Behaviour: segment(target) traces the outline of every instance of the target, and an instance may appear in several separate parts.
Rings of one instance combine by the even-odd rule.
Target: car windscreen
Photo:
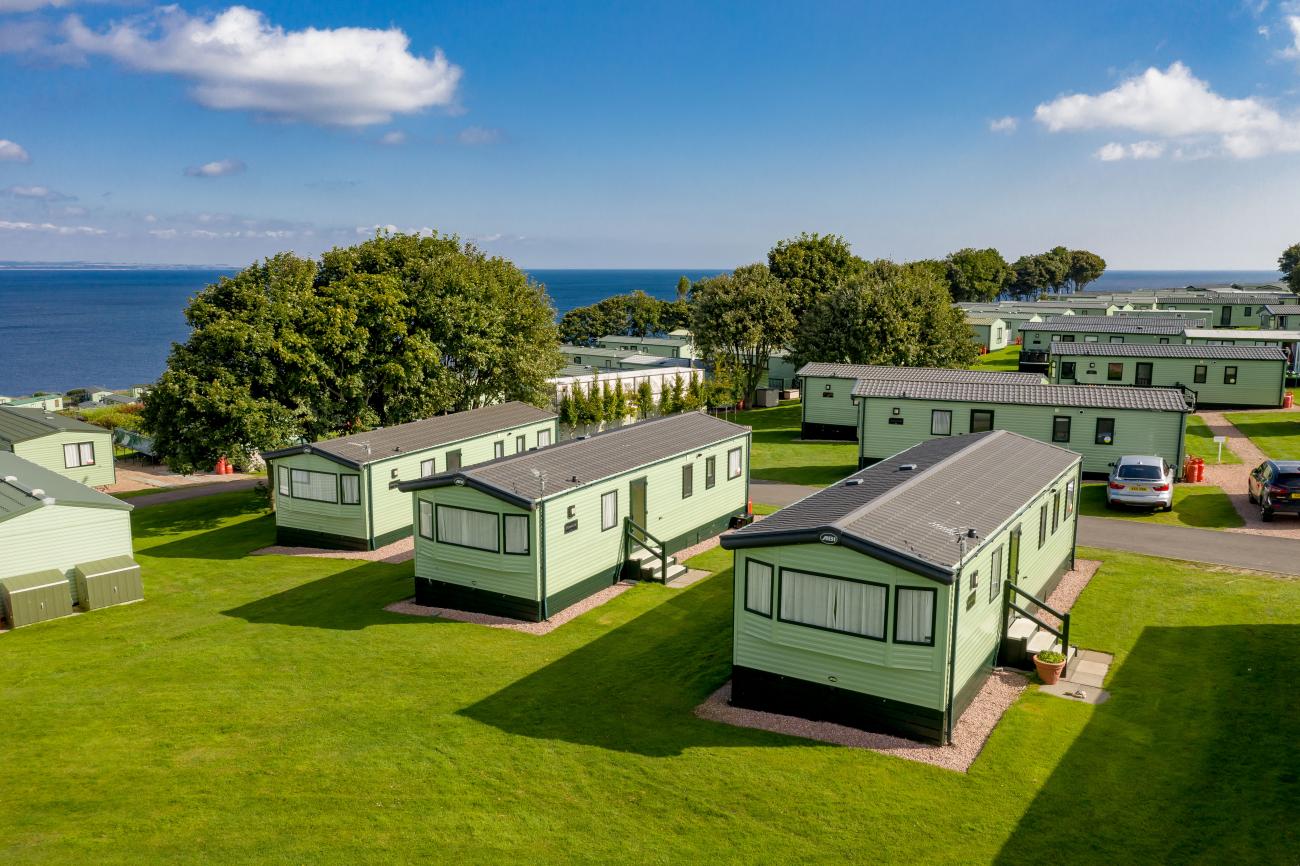
[[[1160,467],[1152,465],[1124,465],[1119,468],[1118,475],[1122,479],[1145,480],[1159,480],[1163,477]]]

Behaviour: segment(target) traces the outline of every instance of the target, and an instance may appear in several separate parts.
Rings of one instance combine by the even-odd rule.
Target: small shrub
[[[1049,650],[1037,653],[1036,658],[1040,661],[1046,664],[1058,664],[1065,661],[1066,657],[1061,653]]]

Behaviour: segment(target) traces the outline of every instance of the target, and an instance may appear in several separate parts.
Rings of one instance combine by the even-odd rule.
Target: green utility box
[[[83,610],[92,610],[143,599],[143,594],[140,567],[130,556],[118,556],[77,565],[73,570],[79,604]]]
[[[3,603],[4,615],[11,629],[73,614],[71,587],[65,575],[57,570],[51,569],[22,575],[12,576],[0,579],[0,599]]]

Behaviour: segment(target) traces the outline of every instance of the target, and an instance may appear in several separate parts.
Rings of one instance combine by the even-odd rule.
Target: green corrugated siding
[[[1160,302],[1159,306],[1166,309],[1191,310],[1209,310],[1212,317],[1207,327],[1234,327],[1257,326],[1264,306],[1258,302],[1247,304],[1224,303],[1218,300],[1211,302],[1176,302],[1172,303]],[[1222,316],[1225,308],[1230,311],[1230,318],[1225,322]]]
[[[527,514],[530,518],[530,554],[526,556],[495,553],[439,543],[417,535],[415,542],[415,576],[533,600],[540,600],[540,580],[538,572],[538,514],[514,506],[480,491],[461,487],[441,487],[405,494],[411,520],[415,519],[415,501],[424,500],[435,504],[434,520],[436,526],[436,504],[487,511],[499,514]]]
[[[1127,344],[1181,344],[1184,340],[1181,334],[1110,333],[1079,331],[1071,331],[1068,325],[1062,324],[1060,328],[1049,331],[1036,330],[1024,332],[1024,347],[1033,350],[1044,350],[1053,342],[1052,335],[1073,336],[1076,343],[1108,343],[1115,342]],[[1117,319],[1119,323],[1125,319]]]
[[[736,550],[735,581],[733,664],[939,710],[946,708],[946,659],[950,631],[948,587],[839,546],[806,544]],[[891,640],[877,641],[781,621],[776,616],[780,608],[780,585],[777,577],[772,604],[773,616],[769,618],[745,610],[743,578],[748,557],[772,565],[778,575],[782,567],[889,584],[887,633]],[[934,648],[892,643],[895,587],[902,585],[937,589]]]
[[[82,484],[93,487],[107,486],[115,483],[115,473],[111,432],[104,430],[99,432],[73,431],[60,431],[35,439],[15,443],[12,450],[16,455]],[[96,465],[70,468],[65,467],[63,446],[67,444],[76,444],[91,441],[94,445]]]
[[[808,376],[803,379],[801,394],[803,409],[803,421],[807,423],[840,425],[853,427],[856,423],[857,412],[852,399],[852,392],[856,382],[855,379]]]
[[[278,526],[356,538],[367,538],[366,498],[367,494],[363,476],[361,487],[361,502],[357,505],[346,505],[300,499],[279,495],[279,467],[337,474],[361,474],[357,470],[312,454],[298,454],[272,460],[270,482],[275,492],[276,521]]]
[[[1173,358],[1153,358],[1053,355],[1052,382],[1066,384],[1133,385],[1138,363],[1150,363],[1152,367],[1151,386],[1184,386],[1196,392],[1198,403],[1243,406],[1281,406],[1284,389],[1285,363],[1280,361]],[[1062,364],[1074,361],[1076,366],[1074,379],[1061,378]],[[1236,384],[1230,385],[1224,383],[1224,367],[1237,367]],[[1113,363],[1122,365],[1122,378],[1114,380],[1109,379],[1109,365]],[[1206,365],[1206,382],[1194,382],[1197,365]]]
[[[740,513],[747,505],[748,435],[740,435],[724,442],[645,467],[545,500],[546,521],[547,590],[550,595],[608,568],[612,573],[622,560],[623,542],[622,520],[630,514],[630,482],[636,479],[646,477],[646,531],[664,543],[728,514]],[[601,495],[612,490],[618,492],[618,520],[614,528],[601,531]],[[727,479],[727,451],[737,447],[744,448],[743,470],[739,478]],[[694,490],[692,497],[682,500],[682,465],[693,464]],[[708,456],[716,456],[717,480],[714,489],[705,489],[705,461]],[[574,506],[578,529],[565,533],[568,507]]]
[[[78,564],[111,557],[132,555],[130,512],[112,509],[69,506],[55,504],[30,511],[0,523],[0,577],[51,569],[59,570],[71,581],[74,567]]]
[[[931,411],[937,409],[952,410],[952,432],[956,434],[970,432],[970,414],[973,409],[994,411],[994,428],[1007,430],[1050,443],[1054,416],[1068,415],[1072,420],[1069,442],[1056,444],[1082,454],[1084,472],[1108,473],[1110,462],[1123,455],[1159,455],[1175,466],[1180,466],[1183,452],[1183,413],[1114,409],[1094,409],[881,398],[865,398],[859,430],[859,455],[865,462],[882,459],[931,438]],[[1107,446],[1094,443],[1097,418],[1115,418],[1114,444]],[[902,424],[889,424],[891,418],[902,418]],[[890,414],[895,406],[900,410],[897,416]]]

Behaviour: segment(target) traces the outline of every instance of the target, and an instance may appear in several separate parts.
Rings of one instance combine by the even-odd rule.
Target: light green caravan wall
[[[1074,337],[1064,342],[1091,343],[1158,344],[1181,344],[1184,339],[1181,334],[1113,333],[1071,331],[1068,324],[1062,324],[1050,331],[1037,330],[1028,331],[1023,334],[1025,348],[1033,350],[1045,350],[1051,343],[1060,341],[1057,337]],[[1130,321],[1116,317],[1117,322]]]
[[[1109,473],[1109,463],[1124,455],[1160,455],[1177,468],[1181,464],[1183,453],[1184,413],[1115,409],[1084,409],[1063,407],[884,398],[865,398],[859,430],[859,455],[864,462],[875,462],[931,438],[931,411],[937,409],[951,409],[953,434],[969,433],[971,410],[993,410],[995,429],[1007,430],[1050,443],[1054,416],[1071,416],[1070,442],[1057,444],[1082,455],[1084,472]],[[1115,418],[1115,432],[1112,446],[1094,444],[1097,418]],[[903,419],[901,424],[889,424],[890,418]],[[900,410],[897,416],[891,415],[895,406]]]
[[[447,470],[446,454],[459,449],[462,454],[462,466],[467,467],[493,459],[495,442],[505,442],[505,455],[516,454],[516,436],[525,435],[525,449],[537,448],[539,431],[549,431],[552,445],[557,441],[556,420],[549,420],[521,425],[455,443],[368,464],[370,473],[369,490],[373,503],[372,531],[375,536],[384,536],[400,530],[410,531],[412,526],[411,497],[392,486],[395,481],[420,478],[420,463],[431,458],[435,461],[434,472],[439,473]]]
[[[1133,385],[1138,363],[1150,363],[1152,367],[1151,386],[1168,386],[1182,385],[1196,392],[1198,404],[1245,406],[1281,406],[1284,392],[1284,361],[1272,361],[1177,358],[1150,358],[1053,355],[1051,374],[1053,383],[1070,384]],[[1225,384],[1224,367],[1237,367],[1236,384]],[[1195,368],[1198,364],[1206,366],[1206,382],[1195,383]],[[1118,380],[1109,379],[1109,367],[1112,363],[1121,365],[1122,377]],[[1066,379],[1062,373],[1064,364],[1075,363],[1075,377]]]
[[[852,393],[856,380],[848,378],[838,378],[815,376],[808,376],[803,379],[801,394],[804,422],[811,423],[855,426],[857,413],[852,400]]]
[[[973,333],[973,340],[977,346],[986,347],[990,352],[1005,348],[1008,343],[1008,328],[1005,321],[1000,321],[992,324],[983,324],[973,323],[968,325]]]
[[[951,630],[948,588],[944,585],[837,545],[814,544],[737,549],[735,563],[733,664],[761,670],[938,710],[946,707],[946,663]],[[780,571],[785,568],[827,575],[840,575],[889,585],[885,642],[780,621]],[[935,647],[927,647],[892,643],[896,586],[936,589]],[[771,618],[745,610],[744,580],[746,561],[751,558],[773,566],[775,575]]]
[[[1255,300],[1250,303],[1226,303],[1216,300],[1212,302],[1208,299],[1204,302],[1160,302],[1160,307],[1167,309],[1190,310],[1210,310],[1211,320],[1206,327],[1231,327],[1258,326],[1263,305]],[[1225,321],[1222,314],[1225,309],[1229,310],[1230,318]]]
[[[361,502],[354,506],[300,499],[279,495],[279,467],[339,474],[360,475],[360,471],[313,454],[299,454],[279,458],[271,462],[270,481],[275,497],[275,510],[277,526],[361,539],[368,536],[365,484],[361,484]]]
[[[747,433],[718,444],[699,449],[558,495],[544,501],[546,538],[547,592],[552,595],[606,569],[613,569],[622,559],[623,543],[622,520],[630,514],[630,482],[646,477],[646,531],[664,543],[719,519],[746,509],[749,448]],[[601,529],[601,496],[610,491],[618,491],[618,520],[614,528]],[[727,479],[727,451],[742,447],[742,472],[738,478]],[[682,500],[682,466],[693,464],[693,496]],[[711,455],[717,459],[717,472],[715,488],[705,489],[705,461]],[[574,506],[578,529],[565,533],[568,507]]]
[[[120,555],[132,556],[130,512],[126,510],[56,504],[30,511],[0,522],[0,578],[55,568],[69,578],[75,602],[76,590],[71,571],[76,565]]]
[[[111,433],[106,430],[93,432],[77,431],[63,431],[14,444],[12,450],[16,455],[82,484],[94,487],[106,486],[115,483],[115,471]],[[95,465],[69,468],[65,464],[63,447],[67,444],[78,444],[85,442],[93,443],[95,454]]]
[[[1204,319],[1208,322],[1214,322],[1214,311],[1202,309],[1162,309],[1144,308],[1127,311],[1122,316],[1130,318],[1151,318]]]
[[[418,501],[428,501],[435,505],[434,519],[436,528],[436,504],[490,512],[498,515],[498,536],[500,540],[503,523],[500,516],[506,514],[527,515],[529,519],[530,554],[526,555],[496,553],[441,543],[417,535],[415,546],[415,576],[536,601],[540,599],[540,584],[538,574],[538,515],[477,490],[451,486],[417,491],[414,496],[405,493],[413,521],[418,511]]]

